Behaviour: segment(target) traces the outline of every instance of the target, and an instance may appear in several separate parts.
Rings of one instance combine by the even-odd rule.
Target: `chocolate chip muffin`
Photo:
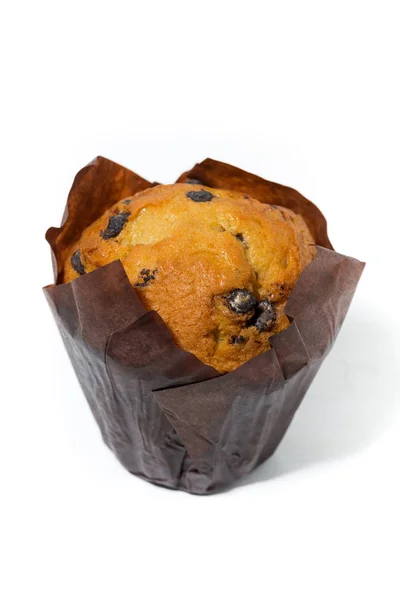
[[[315,253],[314,241],[302,217],[285,208],[260,202],[240,193],[193,184],[157,185],[120,201],[84,231],[79,241],[71,247],[64,268],[64,283],[120,258],[129,279],[145,307],[156,311],[163,318],[177,345],[222,373],[233,370],[251,358],[269,349],[271,336],[285,329],[290,323],[283,311],[288,298],[301,272],[311,261]]]

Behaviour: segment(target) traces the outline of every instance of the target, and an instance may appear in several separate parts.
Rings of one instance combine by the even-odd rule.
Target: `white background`
[[[398,223],[400,145],[399,26],[395,1],[214,1],[37,2],[2,2],[0,11],[1,109],[0,114],[1,190],[1,327],[0,482],[1,526],[0,595],[3,600],[204,599],[399,599],[400,510],[399,477],[400,443],[399,386],[394,373],[399,364]],[[50,255],[43,235],[49,226],[59,224],[74,173],[99,153],[125,165],[151,180],[167,182],[208,155],[294,187],[318,204],[328,219],[330,237],[336,249],[368,262],[343,330],[275,456],[233,490],[213,497],[196,497],[155,487],[126,473],[103,443],[79,388],[40,287],[52,282]]]

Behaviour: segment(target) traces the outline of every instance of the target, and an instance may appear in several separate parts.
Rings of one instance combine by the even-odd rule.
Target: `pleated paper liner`
[[[208,159],[182,175],[177,181],[196,180],[207,186],[240,191],[263,202],[285,206],[303,215],[318,244],[315,259],[302,273],[284,310],[292,322],[287,329],[271,338],[272,349],[252,359],[234,371],[223,375],[175,345],[168,329],[159,315],[143,307],[119,260],[78,278],[67,284],[62,284],[62,267],[68,247],[79,239],[84,229],[117,201],[154,185],[121,166],[99,157],[78,173],[71,189],[61,228],[50,228],[46,236],[53,250],[56,282],[44,290],[78,378],[105,442],[129,472],[157,484],[198,494],[208,494],[225,488],[271,456],[276,449],[323,360],[331,348],[343,322],[364,266],[360,261],[333,251],[327,235],[325,219],[317,207],[294,190],[262,179],[231,166]]]

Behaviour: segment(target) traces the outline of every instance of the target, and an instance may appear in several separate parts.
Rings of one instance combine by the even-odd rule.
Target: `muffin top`
[[[119,201],[84,231],[79,241],[70,248],[64,267],[64,283],[120,258],[129,279],[145,307],[158,313],[167,325],[177,345],[222,373],[233,370],[251,358],[270,348],[269,338],[290,325],[283,309],[300,274],[316,253],[314,241],[302,217],[285,208],[260,202],[240,193],[193,184],[157,185]]]

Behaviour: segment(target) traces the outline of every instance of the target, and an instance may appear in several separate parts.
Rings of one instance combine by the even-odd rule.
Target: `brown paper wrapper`
[[[270,457],[276,449],[323,360],[330,350],[343,322],[364,266],[359,260],[334,252],[327,236],[325,219],[318,208],[294,190],[262,179],[226,164],[207,159],[182,175],[177,181],[196,179],[205,185],[241,191],[263,202],[285,206],[304,216],[318,244],[316,256],[300,277],[284,310],[292,323],[287,329],[271,338],[272,349],[252,359],[234,371],[223,375],[176,346],[160,315],[144,309],[119,260],[80,277],[68,284],[50,285],[44,290],[80,383],[106,443],[129,472],[157,484],[198,494],[207,494],[223,489]],[[125,168],[103,158],[99,157],[78,173],[72,186],[61,228],[50,228],[46,236],[53,250],[56,281],[62,280],[62,266],[68,246],[78,240],[83,230],[115,202],[153,185]]]

